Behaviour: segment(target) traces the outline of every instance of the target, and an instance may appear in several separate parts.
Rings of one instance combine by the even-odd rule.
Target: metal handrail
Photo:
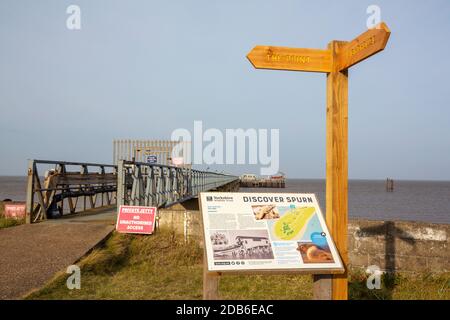
[[[66,161],[46,160],[42,160],[34,159],[30,161],[32,161],[37,164],[57,164],[68,165],[83,166],[87,166],[106,167],[110,167],[114,168],[118,167],[116,165],[108,164],[93,163],[83,162],[74,162]]]
[[[91,209],[99,206],[115,204],[115,195],[117,184],[117,180],[116,176],[117,166],[108,164],[47,160],[39,160],[34,159],[29,160],[26,205],[26,219],[28,223],[44,220],[50,217],[86,210],[88,202]],[[49,176],[43,179],[38,170],[38,165],[56,165]],[[68,166],[79,166],[79,171],[69,171]],[[82,206],[78,206],[78,201],[81,196],[84,201]],[[88,173],[94,166],[98,172]],[[106,172],[106,169],[112,169],[112,172]],[[96,197],[100,194],[100,200]]]
[[[167,165],[153,164],[123,160],[119,160],[117,172],[118,176],[117,201],[118,205],[128,204],[129,205],[142,205],[149,206],[166,207],[192,198],[198,196],[199,192],[211,190],[233,182],[239,180],[239,177],[222,173],[210,172],[187,168]]]

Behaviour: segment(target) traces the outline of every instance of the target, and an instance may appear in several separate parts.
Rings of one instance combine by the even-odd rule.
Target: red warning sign
[[[25,203],[13,203],[9,204],[5,204],[4,207],[4,216],[8,218],[19,219],[21,219],[25,217],[26,206]]]
[[[116,231],[123,233],[152,234],[154,231],[154,227],[157,207],[133,206],[128,206],[122,205],[119,209],[116,226]]]

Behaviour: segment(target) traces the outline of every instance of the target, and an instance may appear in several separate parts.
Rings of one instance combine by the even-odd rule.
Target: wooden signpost
[[[348,212],[348,68],[383,50],[386,45],[390,35],[390,30],[384,22],[374,28],[366,31],[350,42],[340,41],[331,41],[326,50],[264,46],[255,46],[247,57],[255,68],[297,71],[318,72],[327,73],[326,139],[326,222],[340,254],[345,268],[345,273],[337,275],[324,275],[314,276],[314,299],[348,299],[348,249],[347,242]]]

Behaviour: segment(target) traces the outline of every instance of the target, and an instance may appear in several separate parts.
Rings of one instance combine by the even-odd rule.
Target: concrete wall
[[[449,240],[448,236],[450,225],[446,224],[435,224],[415,222],[374,221],[354,219],[349,222],[348,234],[349,240],[349,254],[351,267],[358,268],[366,268],[371,265],[377,265],[380,269],[389,271],[440,272],[450,271],[450,259]],[[160,226],[173,227],[179,234],[184,234],[186,238],[194,238],[203,240],[200,214],[192,204],[187,204],[187,208],[180,206],[160,211]]]
[[[200,211],[191,211],[173,210],[163,209],[159,211],[159,218],[158,222],[160,227],[164,227],[168,228],[173,229],[179,234],[183,234],[187,238],[195,238],[203,242],[203,237],[202,232],[203,232],[201,219],[200,218]]]
[[[395,270],[408,271],[424,271],[443,272],[450,271],[450,260],[449,241],[448,237],[450,226],[449,224],[434,224],[418,222],[351,220],[349,226],[349,253],[351,265],[355,267],[366,267],[370,265],[376,265],[385,270],[391,271]]]

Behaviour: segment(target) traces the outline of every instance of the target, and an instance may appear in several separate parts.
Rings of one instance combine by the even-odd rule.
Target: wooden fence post
[[[206,248],[204,253],[203,280],[203,300],[218,300],[219,298],[218,290],[219,280],[219,273],[209,272],[208,271],[207,259],[206,254]]]
[[[26,207],[26,223],[29,224],[32,222],[34,209],[34,191],[35,167],[34,160],[28,160],[27,185]]]
[[[313,299],[316,300],[331,300],[332,298],[332,290],[331,286],[332,282],[332,275],[314,275],[313,278]]]

